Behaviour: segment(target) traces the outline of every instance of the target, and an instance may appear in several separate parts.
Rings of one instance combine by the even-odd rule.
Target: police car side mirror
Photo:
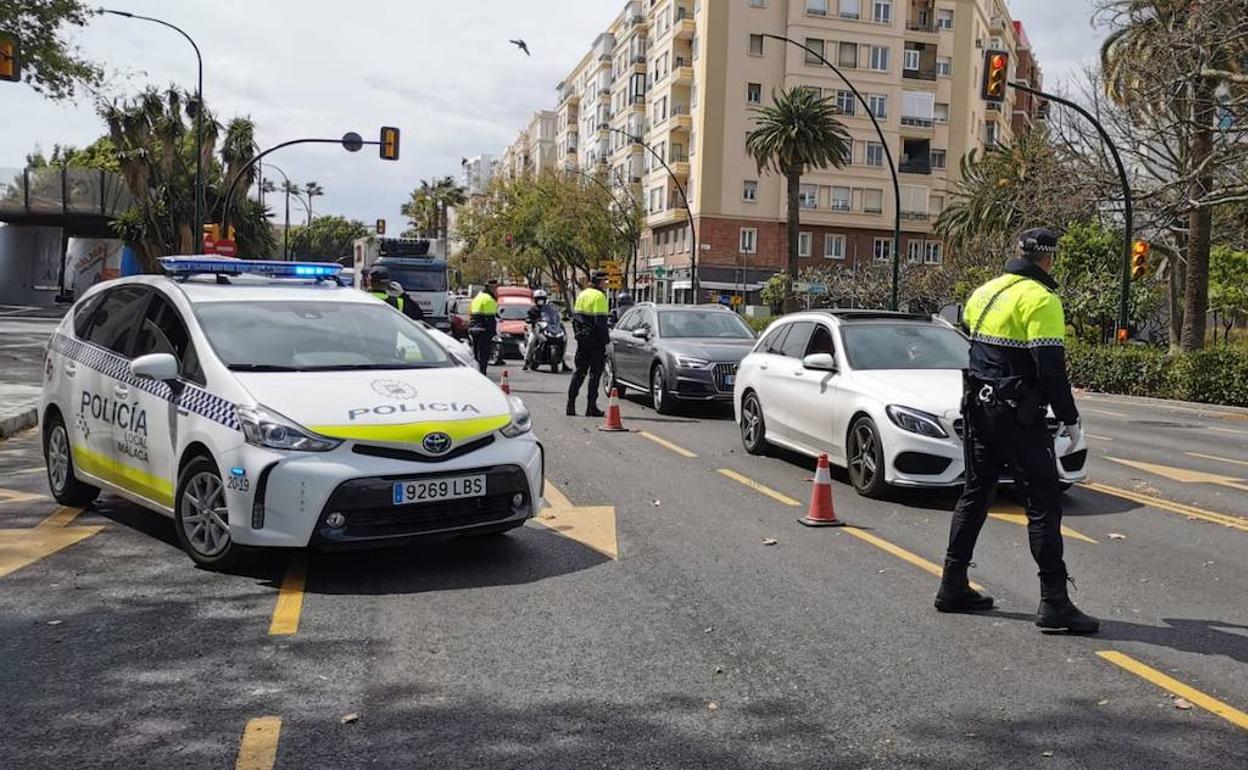
[[[159,381],[169,381],[178,379],[178,364],[176,359],[173,355],[166,353],[154,353],[139,357],[131,363],[131,369],[134,376],[145,377]]]

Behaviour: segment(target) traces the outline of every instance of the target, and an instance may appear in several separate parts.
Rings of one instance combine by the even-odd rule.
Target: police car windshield
[[[340,371],[382,369],[412,369],[446,367],[452,364],[445,350],[417,325],[384,304],[347,302],[254,300],[246,302],[202,303],[194,309],[202,328],[217,356],[233,371]]]
[[[851,323],[842,326],[845,351],[852,369],[860,370],[965,369],[969,362],[969,344],[966,338],[951,328],[935,323],[881,323],[873,322]]]
[[[708,338],[749,339],[753,338],[753,332],[735,313],[711,310],[677,310],[675,311],[662,311],[658,313],[659,335],[665,338]]]

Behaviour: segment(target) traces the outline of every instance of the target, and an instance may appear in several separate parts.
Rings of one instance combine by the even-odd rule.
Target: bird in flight
[[[531,56],[529,49],[525,41],[521,39],[512,39],[508,41],[517,47],[527,55],[525,56]]]

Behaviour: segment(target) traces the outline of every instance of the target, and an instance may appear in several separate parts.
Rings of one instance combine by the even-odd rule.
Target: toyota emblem
[[[448,434],[441,432],[436,432],[426,435],[422,442],[424,449],[431,454],[440,455],[449,451],[453,443],[451,438]]]

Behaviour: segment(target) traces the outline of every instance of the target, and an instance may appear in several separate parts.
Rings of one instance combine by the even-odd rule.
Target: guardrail
[[[131,207],[132,198],[120,174],[94,169],[58,167],[38,168],[0,168],[0,216],[61,215],[96,215],[113,219]]]

